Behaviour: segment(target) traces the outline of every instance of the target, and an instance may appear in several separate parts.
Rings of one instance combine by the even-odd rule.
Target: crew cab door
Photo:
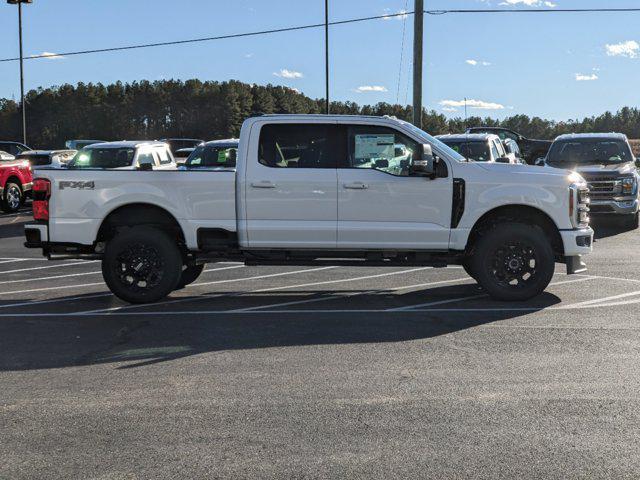
[[[245,182],[245,193],[247,241],[250,248],[335,248],[337,237],[337,176],[336,167],[338,159],[344,155],[344,136],[340,136],[337,126],[333,123],[279,123],[263,124],[260,128],[258,143],[252,142],[248,158]]]
[[[345,161],[338,169],[338,248],[394,249],[415,250],[448,250],[452,207],[452,179],[450,174],[445,178],[431,178],[423,176],[411,176],[410,167],[420,150],[420,143],[401,132],[392,128],[372,125],[345,125],[347,140],[347,156]]]

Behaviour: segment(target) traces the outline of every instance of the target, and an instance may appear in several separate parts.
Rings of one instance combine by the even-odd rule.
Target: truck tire
[[[192,283],[200,276],[204,269],[205,264],[198,265],[194,265],[188,266],[182,270],[181,276],[175,289],[175,290],[179,290],[184,288],[188,285]]]
[[[637,213],[632,215],[627,215],[625,219],[625,225],[629,228],[634,230],[639,228],[640,226],[640,212]]]
[[[461,265],[466,273],[473,279],[477,281],[475,271],[474,273],[470,258],[466,258],[461,264]]]
[[[528,300],[542,293],[550,283],[555,271],[555,261],[553,249],[542,229],[537,226],[514,223],[497,225],[480,237],[476,245],[474,255],[471,261],[471,266],[478,282],[492,298],[504,301],[521,301]]]
[[[19,210],[20,207],[23,203],[23,192],[21,186],[12,182],[10,182],[5,185],[1,200],[0,205],[2,209],[5,213],[13,213]]]
[[[136,304],[155,302],[165,297],[174,290],[180,279],[182,271],[182,257],[177,245],[165,232],[151,227],[134,227],[119,234],[107,243],[102,263],[102,271],[105,282],[114,295],[127,302]]]

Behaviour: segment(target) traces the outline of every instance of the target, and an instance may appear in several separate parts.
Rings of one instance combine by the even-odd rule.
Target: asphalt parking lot
[[[560,267],[547,293],[534,301],[514,305],[491,301],[460,268],[376,268],[248,267],[233,263],[210,265],[197,283],[152,306],[127,306],[110,295],[102,281],[99,262],[49,262],[23,247],[22,228],[29,218],[28,212],[0,219],[0,479],[41,478],[124,479],[163,478],[636,478],[640,467],[640,317],[640,231],[624,232],[609,222],[596,222],[598,241],[586,275],[567,277]]]

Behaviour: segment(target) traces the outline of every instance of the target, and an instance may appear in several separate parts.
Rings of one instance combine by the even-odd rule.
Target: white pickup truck
[[[194,281],[206,263],[237,258],[251,265],[305,265],[314,264],[380,266],[422,265],[440,267],[452,264],[461,265],[492,297],[503,300],[526,300],[539,294],[549,285],[557,262],[566,264],[568,274],[585,271],[581,256],[592,251],[593,230],[589,226],[589,190],[580,175],[562,170],[469,161],[438,140],[406,122],[386,117],[305,115],[271,115],[246,119],[241,131],[236,168],[177,171],[123,171],[96,169],[40,170],[34,184],[34,223],[26,226],[26,247],[40,248],[47,257],[101,259],[104,278],[111,291],[126,302],[139,303],[156,301]]]

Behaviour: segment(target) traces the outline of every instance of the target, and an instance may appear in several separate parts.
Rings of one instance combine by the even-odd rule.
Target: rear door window
[[[333,124],[270,124],[262,127],[260,134],[259,147],[259,163],[271,168],[337,168],[338,160],[344,157],[345,144],[344,129]]]
[[[171,164],[172,162],[169,154],[166,148],[157,148],[156,151],[158,158],[160,164],[163,165]]]

